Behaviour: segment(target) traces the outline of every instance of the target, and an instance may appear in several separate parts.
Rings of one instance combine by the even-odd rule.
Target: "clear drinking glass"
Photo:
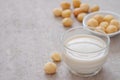
[[[75,74],[78,75],[85,77],[96,75],[101,69],[103,64],[104,64],[106,60],[108,55],[109,45],[110,41],[109,36],[108,36],[105,34],[101,32],[97,33],[92,32],[84,28],[73,28],[65,32],[63,36],[62,37],[62,42],[64,50],[63,54],[62,55],[63,60],[66,64],[70,71]]]

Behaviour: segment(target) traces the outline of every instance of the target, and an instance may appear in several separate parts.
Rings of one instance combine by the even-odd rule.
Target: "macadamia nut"
[[[107,15],[102,19],[105,21],[109,22],[113,19],[115,18],[111,15]]]
[[[118,28],[120,25],[120,24],[118,20],[112,19],[114,20],[111,20],[110,24],[113,25],[117,26]]]
[[[92,18],[88,20],[87,25],[91,27],[97,27],[98,25],[98,21],[96,19]]]
[[[108,27],[109,23],[107,22],[101,22],[100,25],[101,27],[106,29]]]
[[[73,4],[74,9],[75,8],[79,8],[81,3],[81,1],[79,0],[72,0]]]
[[[71,27],[73,23],[72,19],[70,18],[64,18],[62,21],[63,25],[66,27]]]
[[[119,31],[120,29],[120,24],[118,27]]]
[[[62,3],[61,1],[61,6],[63,10],[68,9],[70,9],[70,5],[71,6],[69,2],[65,1],[63,1]]]
[[[52,60],[56,62],[62,61],[61,60],[61,55],[58,53],[53,53],[51,56]]]
[[[95,5],[91,7],[89,11],[92,12],[100,11],[98,10],[100,9],[98,5]]]
[[[77,20],[81,22],[83,21],[83,19],[86,15],[86,13],[81,13],[77,16]]]
[[[55,63],[51,62],[49,62],[44,65],[44,70],[46,74],[52,74],[56,73],[56,71],[57,67]]]
[[[97,26],[95,31],[105,33],[107,32],[105,30],[107,29],[100,27],[102,26],[98,26],[98,28]]]
[[[73,12],[74,16],[77,17],[78,15],[78,14],[82,12],[81,8],[75,8]]]
[[[101,28],[103,27],[99,26],[95,28],[98,30],[100,30],[104,31],[105,30]]]
[[[55,8],[54,10],[53,8],[53,13],[56,17],[60,17],[62,14],[62,9],[60,8]]]
[[[98,21],[98,23],[102,22],[104,17],[101,15],[97,14],[93,17]]]
[[[114,25],[109,25],[106,29],[107,34],[108,33],[112,33],[117,31],[119,29]]]
[[[89,10],[89,5],[86,3],[82,3],[80,6],[80,7],[82,10],[82,11],[87,13]]]
[[[69,9],[64,10],[62,13],[62,17],[64,18],[72,16],[71,15],[71,10]]]

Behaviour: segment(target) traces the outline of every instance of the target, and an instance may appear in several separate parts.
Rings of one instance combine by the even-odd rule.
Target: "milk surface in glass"
[[[68,40],[65,40],[64,44],[66,48],[65,49],[65,54],[63,54],[63,58],[65,63],[67,64],[69,69],[74,72],[80,74],[78,73],[83,74],[88,74],[93,73],[100,70],[107,57],[108,52],[109,51],[104,49],[106,45],[106,44],[101,38],[91,35],[83,34],[79,34],[81,35],[71,36],[73,37],[66,39]]]

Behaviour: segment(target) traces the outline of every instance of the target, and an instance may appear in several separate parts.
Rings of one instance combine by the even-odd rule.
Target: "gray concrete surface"
[[[104,66],[103,70],[97,75],[92,77],[86,78],[82,78],[71,74],[65,66],[66,65],[62,62],[57,64],[58,65],[58,69],[56,74],[54,75],[45,75],[43,70],[43,66],[46,62],[51,61],[50,56],[50,54],[54,51],[62,52],[61,51],[61,47],[59,39],[63,32],[67,30],[62,26],[61,22],[61,18],[57,19],[53,16],[52,11],[52,9],[59,6],[59,3],[63,0],[0,0],[0,80],[119,80],[120,78],[120,35],[111,38],[110,53],[108,60]],[[90,5],[97,4],[101,6],[101,10],[107,10],[111,11],[116,12],[120,15],[120,0],[82,0],[82,2],[88,2]],[[74,22],[73,27],[80,26],[81,24],[74,19]],[[69,0],[70,3],[73,0]]]

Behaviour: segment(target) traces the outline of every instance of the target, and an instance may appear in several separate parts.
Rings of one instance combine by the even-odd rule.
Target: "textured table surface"
[[[66,30],[62,25],[61,23],[61,19],[55,18],[52,13],[52,9],[56,7],[59,7],[59,3],[63,0],[0,0],[0,80],[120,80],[120,35],[111,38],[111,42],[110,46],[109,57],[106,63],[103,67],[103,69],[100,73],[95,76],[87,78],[82,78],[74,75],[70,73],[63,62],[59,63],[57,63],[58,67],[57,73],[54,75],[48,75],[44,74],[43,67],[43,66],[46,62],[51,61],[50,56],[51,53],[55,51],[60,52],[61,52],[61,47],[59,39],[63,32],[67,31]],[[82,2],[89,2],[90,5],[95,4],[97,4],[101,6],[101,10],[108,10],[116,12],[120,15],[120,0],[82,0]],[[81,24],[74,19],[74,23],[73,27],[80,26]]]

